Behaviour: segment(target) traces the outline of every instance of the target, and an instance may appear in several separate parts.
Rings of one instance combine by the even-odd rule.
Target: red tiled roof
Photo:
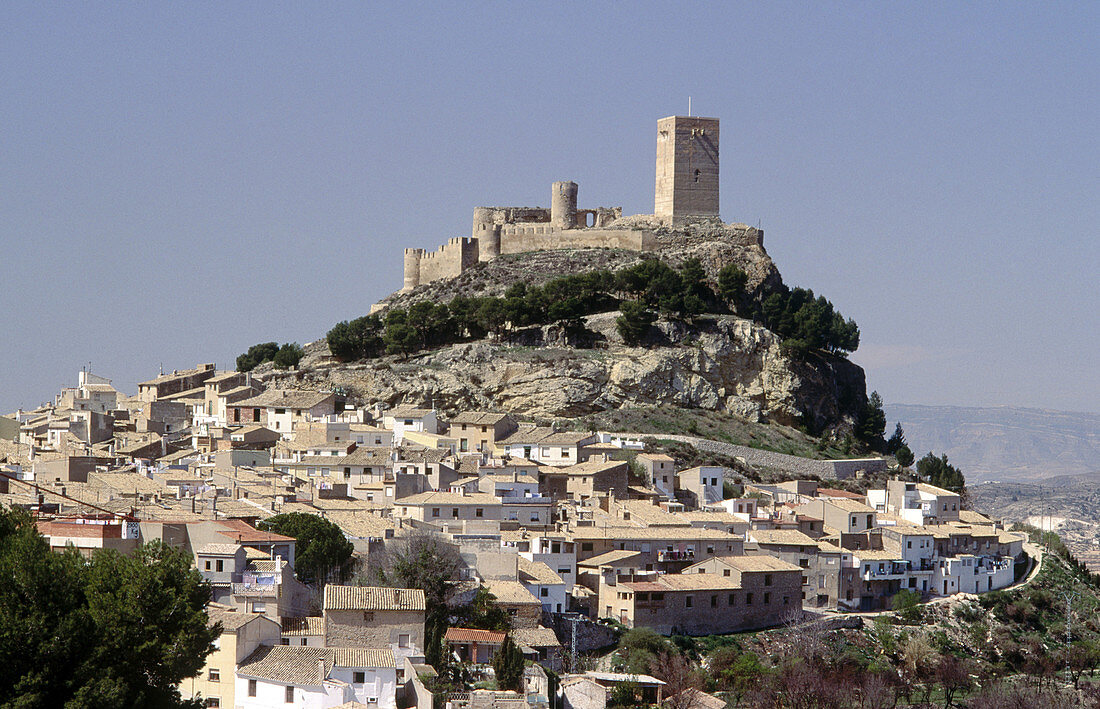
[[[240,543],[291,542],[296,540],[292,537],[284,536],[276,533],[260,531],[243,521],[236,519],[218,520],[218,523],[226,529],[220,531],[220,533]]]
[[[474,629],[452,627],[447,629],[445,636],[445,640],[451,642],[472,642],[490,644],[503,644],[506,634],[502,632]]]

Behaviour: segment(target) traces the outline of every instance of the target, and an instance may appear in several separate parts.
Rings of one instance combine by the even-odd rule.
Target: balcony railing
[[[691,550],[682,551],[678,550],[667,551],[667,550],[658,551],[658,562],[672,561],[694,560],[695,556],[695,552]]]

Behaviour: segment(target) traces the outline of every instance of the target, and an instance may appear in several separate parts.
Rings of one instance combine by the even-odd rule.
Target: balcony
[[[688,550],[684,551],[676,550],[660,550],[657,557],[658,562],[675,561],[693,561],[695,557],[695,553],[694,550]]]
[[[904,578],[909,572],[909,564],[906,562],[892,562],[884,565],[881,570],[875,565],[869,570],[862,571],[862,577],[865,581],[880,580],[890,580]]]

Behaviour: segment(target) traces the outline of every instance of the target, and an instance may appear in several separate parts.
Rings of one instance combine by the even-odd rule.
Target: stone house
[[[285,439],[290,439],[298,423],[314,421],[338,412],[340,403],[335,394],[325,392],[279,389],[271,389],[259,395],[232,403],[227,405],[227,414],[232,424],[260,424],[279,433]]]
[[[416,589],[401,589],[378,587],[356,587],[330,584],[325,587],[323,602],[325,645],[329,647],[353,647],[390,649],[397,658],[412,658],[422,656],[424,644],[425,599],[423,590]]]
[[[596,459],[565,467],[555,467],[543,466],[539,468],[540,485],[544,493],[556,499],[567,499],[578,501],[594,497],[599,493],[605,494],[614,491],[624,495],[628,486],[629,463],[622,461]]]
[[[654,487],[666,498],[673,499],[675,495],[675,461],[670,455],[658,453],[641,453],[636,456],[637,461],[645,471],[648,484]]]
[[[941,524],[959,521],[960,503],[960,496],[956,493],[928,484],[896,480],[888,480],[885,489],[869,490],[867,494],[868,503],[878,511],[899,516],[914,525]]]
[[[678,492],[677,498],[687,506],[696,509],[720,502],[723,498],[723,485],[725,469],[717,466],[699,466],[675,473]]]
[[[461,662],[476,664],[490,664],[506,638],[505,632],[455,627],[448,627],[444,639],[449,649],[458,656]]]
[[[801,596],[804,607],[825,608],[837,608],[841,600],[851,601],[857,592],[851,552],[836,546],[818,541],[796,530],[752,530],[746,534],[746,553],[751,554],[755,552],[771,556],[801,568]]]
[[[800,507],[799,511],[809,516],[823,521],[826,528],[830,528],[845,534],[858,534],[878,527],[875,509],[859,501],[843,498],[818,498],[810,499]]]
[[[200,364],[194,369],[180,371],[176,370],[169,374],[163,374],[153,379],[138,384],[139,393],[138,398],[142,401],[155,401],[171,395],[202,388],[206,380],[215,375],[215,367],[213,363]]]
[[[503,608],[510,615],[512,629],[539,627],[543,608],[542,603],[526,586],[518,581],[503,579],[489,579],[483,585],[495,596],[497,605]]]
[[[662,634],[712,635],[773,626],[801,613],[801,573],[798,567],[768,556],[714,558],[688,568],[681,574],[655,575],[644,580],[623,581],[618,584],[615,596],[606,602],[603,612],[630,627],[649,627]]]
[[[449,435],[458,440],[458,451],[462,453],[473,451],[488,453],[494,450],[498,442],[518,430],[518,424],[510,414],[471,411],[458,414],[449,423],[450,428]]]
[[[565,431],[559,432],[549,427],[540,427],[529,424],[521,424],[515,431],[498,441],[494,450],[494,456],[522,458],[546,466],[570,466],[579,463],[583,457],[583,448],[597,441],[597,434]]]

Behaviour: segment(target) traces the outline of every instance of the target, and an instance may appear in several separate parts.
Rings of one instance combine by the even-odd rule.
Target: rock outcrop
[[[769,421],[790,425],[809,424],[817,430],[847,430],[857,420],[866,398],[863,370],[846,359],[822,354],[795,360],[784,351],[776,334],[751,321],[733,316],[705,316],[690,324],[659,321],[645,347],[627,347],[615,329],[616,312],[587,317],[586,328],[595,333],[590,348],[566,347],[564,334],[553,326],[523,330],[504,341],[483,341],[449,346],[403,360],[390,356],[362,363],[343,364],[332,362],[323,339],[307,347],[307,355],[298,372],[278,373],[266,366],[257,372],[291,386],[341,389],[362,403],[418,403],[450,412],[466,409],[497,409],[535,418],[573,418],[622,407],[667,406],[730,412],[753,421]],[[752,227],[707,220],[676,228],[647,223],[644,216],[625,218],[619,226],[654,229],[660,246],[655,254],[613,249],[577,249],[505,255],[472,268],[454,278],[430,283],[383,299],[381,307],[405,307],[424,298],[443,303],[457,296],[500,295],[516,281],[537,284],[562,275],[597,269],[618,270],[653,255],[674,266],[689,258],[698,258],[712,283],[722,267],[734,263],[748,274],[748,288],[753,290],[781,283],[781,277],[762,246],[762,234]]]

